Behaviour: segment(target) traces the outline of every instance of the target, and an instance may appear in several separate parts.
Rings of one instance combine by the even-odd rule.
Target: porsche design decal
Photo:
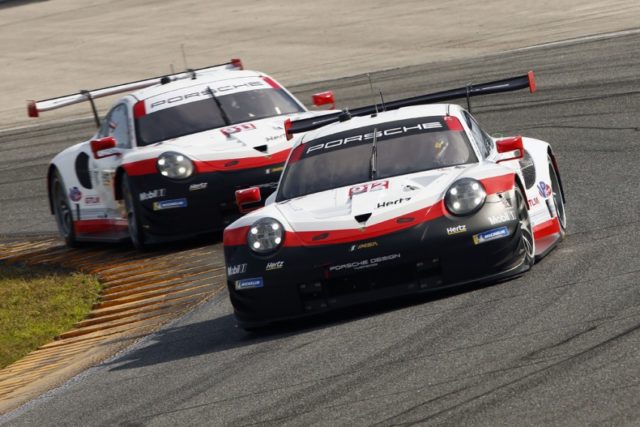
[[[394,260],[401,258],[401,254],[399,253],[389,255],[356,261],[348,263],[332,266],[329,267],[329,271],[332,272],[351,269],[356,270],[360,270],[377,266],[378,264]]]

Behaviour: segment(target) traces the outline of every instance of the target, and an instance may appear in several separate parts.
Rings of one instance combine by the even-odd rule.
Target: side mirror
[[[92,140],[90,143],[92,152],[95,159],[100,159],[112,156],[120,155],[120,153],[113,152],[105,155],[100,155],[99,152],[115,148],[117,144],[115,139],[112,137],[106,137],[96,140]]]
[[[517,136],[498,140],[496,142],[497,152],[499,153],[497,158],[497,162],[507,161],[520,159],[524,157],[524,148],[522,138],[521,136]]]
[[[236,203],[240,212],[244,214],[257,209],[261,207],[261,195],[259,187],[250,187],[250,188],[238,190],[237,189],[235,193]]]
[[[318,107],[325,105],[331,104],[330,109],[335,109],[335,104],[334,95],[332,91],[327,91],[318,93],[312,95],[312,100],[314,105]]]

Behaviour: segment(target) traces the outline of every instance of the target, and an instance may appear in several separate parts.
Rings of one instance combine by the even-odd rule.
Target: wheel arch
[[[50,212],[52,215],[55,213],[51,191],[51,186],[53,178],[54,172],[55,174],[58,170],[58,169],[55,164],[50,164],[48,169],[47,176],[47,187],[48,203]]]
[[[562,195],[562,200],[566,205],[566,198],[562,180],[556,158],[550,146],[548,146],[547,150],[548,154],[551,159],[553,167],[554,167],[555,171],[561,191]]]
[[[116,171],[114,179],[114,196],[115,200],[122,200],[123,197],[122,192],[122,181],[125,174],[125,172],[124,168],[120,167],[116,170]]]
[[[520,188],[520,190],[526,202],[527,198],[527,195],[525,187],[519,174],[515,172],[514,177],[514,185]],[[531,210],[530,209],[529,203],[526,203],[527,209],[527,210]]]

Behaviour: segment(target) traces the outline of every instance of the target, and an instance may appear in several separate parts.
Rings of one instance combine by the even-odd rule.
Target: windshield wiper
[[[373,133],[372,149],[371,153],[370,164],[370,180],[374,180],[377,174],[377,128],[374,128]]]
[[[211,96],[220,111],[222,118],[225,123],[225,125],[229,125],[232,123],[231,122],[226,112],[223,108],[219,100],[214,94],[212,90],[208,85],[207,87],[207,91]]]

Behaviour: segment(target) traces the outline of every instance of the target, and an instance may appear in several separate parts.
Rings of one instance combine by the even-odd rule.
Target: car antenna
[[[377,173],[377,127],[374,127],[373,131],[373,135],[372,148],[370,162],[370,180],[374,180]]]
[[[381,89],[379,89],[379,92],[381,100],[383,112],[387,111],[386,110],[386,105],[384,100],[383,93]]]
[[[375,99],[374,89],[373,88],[372,81],[370,73],[367,73],[367,75],[369,83],[372,96],[374,103],[375,113],[370,116],[372,117],[376,117],[378,114],[378,108],[377,103]]]
[[[181,48],[183,59],[185,70],[191,74],[191,79],[195,80],[196,78],[196,71],[188,67],[186,56],[186,52],[184,46],[184,44],[181,44]]]

